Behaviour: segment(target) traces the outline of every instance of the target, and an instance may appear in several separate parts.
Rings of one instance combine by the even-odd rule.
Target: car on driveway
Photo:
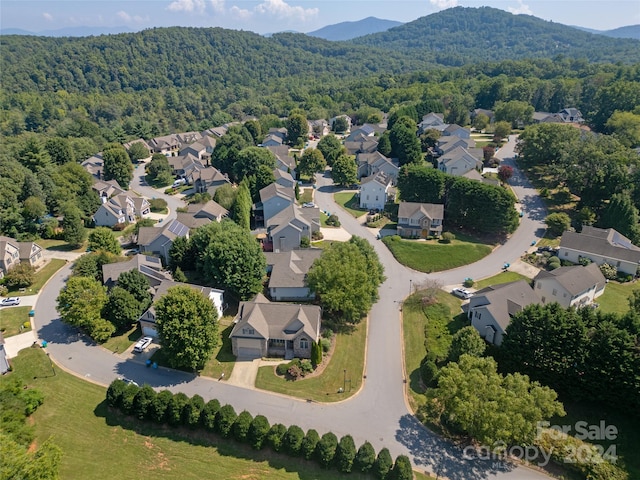
[[[468,299],[472,297],[473,293],[468,290],[467,289],[458,287],[453,289],[452,292],[453,295],[463,299]]]
[[[133,385],[137,387],[140,385],[136,382],[130,379],[125,377],[121,377],[120,380],[124,381],[125,383],[129,385]]]
[[[152,337],[146,336],[138,340],[133,349],[134,353],[140,353],[144,351],[152,342],[153,341]]]
[[[20,297],[9,297],[5,299],[4,299],[0,302],[0,306],[10,306],[19,305],[20,303]]]
[[[303,203],[302,207],[305,208],[314,208],[316,207],[315,203],[311,202],[306,202],[308,203]]]

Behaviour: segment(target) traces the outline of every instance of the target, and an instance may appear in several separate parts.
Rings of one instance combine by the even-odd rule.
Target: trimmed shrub
[[[233,424],[233,435],[236,440],[241,442],[245,442],[253,419],[252,415],[248,411],[244,410],[238,415]]]
[[[302,237],[300,241],[300,247],[303,248],[309,248],[310,246],[310,241],[309,237]]]
[[[326,353],[330,350],[331,346],[331,340],[327,338],[323,338],[320,342],[322,347],[322,351],[325,353]]]
[[[354,461],[356,454],[356,447],[353,439],[350,435],[346,435],[341,438],[336,450],[335,456],[335,460],[338,470],[343,473],[350,473],[352,470]]]
[[[311,361],[307,359],[301,360],[300,367],[302,373],[302,377],[314,371],[314,367]]]
[[[365,441],[358,450],[354,462],[354,468],[358,471],[365,473],[368,473],[373,467],[376,460],[376,455],[375,450],[371,444],[367,441]]]
[[[144,385],[136,394],[134,398],[133,405],[133,413],[138,419],[143,420],[150,417],[151,406],[155,400],[156,394],[152,387],[148,385]]]
[[[220,408],[220,402],[216,399],[212,399],[205,405],[201,413],[200,421],[204,428],[210,431],[215,431],[215,424],[216,416]]]
[[[232,427],[237,417],[237,415],[233,407],[227,404],[220,408],[216,416],[216,431],[226,438],[230,435]]]
[[[187,405],[189,401],[189,397],[187,397],[184,393],[180,392],[173,395],[167,406],[166,413],[166,419],[169,424],[173,426],[179,426],[182,422],[182,413],[184,409],[185,405]]]
[[[326,339],[330,339],[333,337],[334,333],[332,329],[327,328],[321,333],[322,337]]]
[[[399,455],[396,459],[392,470],[390,476],[394,480],[413,480],[413,473],[411,464],[409,458],[405,455]]]
[[[276,371],[277,375],[283,376],[287,374],[287,371],[289,367],[289,364],[287,363],[282,363],[276,366]]]
[[[607,263],[604,263],[599,267],[604,277],[609,280],[615,280],[617,276],[617,268]]]
[[[169,404],[173,396],[172,392],[168,390],[163,390],[158,393],[151,404],[148,409],[148,418],[158,423],[164,423],[166,420],[166,412]]]
[[[326,221],[326,225],[330,226],[339,227],[341,226],[341,224],[337,215],[333,214],[329,216]]]
[[[262,415],[257,415],[252,421],[250,426],[248,435],[249,441],[251,445],[254,449],[258,450],[262,448],[267,435],[270,429],[270,425],[266,417]]]
[[[420,373],[423,384],[428,387],[433,385],[436,376],[438,372],[438,368],[435,362],[431,359],[427,359],[423,363],[420,368]]]
[[[317,431],[313,429],[307,430],[307,432],[305,437],[302,442],[301,446],[300,451],[302,455],[306,460],[310,460],[313,456],[318,442],[319,442],[320,438]]]
[[[138,386],[131,384],[126,385],[126,386],[122,396],[120,405],[122,412],[128,415],[133,413],[133,405],[134,399],[139,390]]]
[[[106,398],[108,406],[114,408],[119,408],[121,405],[121,400],[127,385],[124,381],[120,379],[115,379],[109,386],[106,393]]]
[[[469,288],[473,287],[475,283],[473,279],[471,278],[465,278],[463,284],[464,287]]]
[[[385,480],[390,471],[393,466],[393,461],[389,451],[387,448],[383,448],[379,453],[374,464],[373,471],[376,477],[382,480]]]
[[[300,427],[296,425],[291,425],[288,429],[283,439],[284,448],[290,455],[295,456],[299,455],[302,443],[305,436],[304,431]]]
[[[328,432],[323,435],[317,444],[315,454],[318,461],[323,467],[328,468],[334,459],[335,457],[338,441],[336,435],[331,432]]]
[[[205,406],[204,401],[202,397],[196,394],[189,401],[184,407],[182,414],[182,423],[186,426],[192,428],[196,428],[200,423],[200,419],[201,413]]]
[[[451,232],[443,232],[441,236],[442,242],[446,244],[450,244],[456,238],[454,234]]]
[[[284,437],[287,432],[287,428],[282,424],[274,424],[270,429],[266,437],[266,441],[269,446],[276,452],[280,452],[283,447],[283,441]]]
[[[314,341],[312,342],[311,353],[311,362],[314,369],[318,364],[322,363],[322,349],[321,345]]]
[[[287,371],[288,376],[294,381],[298,379],[299,377],[303,376],[303,372],[301,367],[298,365],[292,365]]]

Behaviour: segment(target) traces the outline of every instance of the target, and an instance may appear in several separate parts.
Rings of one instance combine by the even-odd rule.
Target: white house
[[[383,172],[379,172],[374,175],[361,179],[360,202],[360,208],[365,209],[371,209],[384,210],[384,207],[387,202],[389,191],[392,184],[392,179]]]
[[[593,303],[595,299],[604,293],[606,281],[597,264],[593,263],[586,266],[577,265],[561,267],[551,271],[540,271],[534,279],[534,289],[543,304],[557,302],[564,308],[571,306],[580,307]]]
[[[93,217],[96,226],[101,226],[112,227],[117,224],[126,223],[135,223],[138,217],[144,217],[150,213],[150,206],[147,199],[140,197],[133,197],[127,194],[120,194],[112,197],[100,206]]]
[[[558,257],[562,260],[578,263],[582,257],[587,258],[598,265],[606,263],[616,268],[620,272],[630,275],[637,275],[640,270],[640,247],[635,246],[629,239],[612,228],[606,229],[584,226],[581,233],[566,231],[561,238]]]

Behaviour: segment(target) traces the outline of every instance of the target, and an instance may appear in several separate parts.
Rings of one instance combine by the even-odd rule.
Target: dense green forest
[[[589,62],[588,57],[555,55],[547,58],[474,62],[458,67],[436,66],[437,50],[419,54],[343,42],[330,42],[297,34],[279,34],[267,39],[250,32],[175,27],[118,35],[77,38],[53,38],[3,35],[0,59],[0,142],[0,232],[29,236],[46,230],[46,226],[37,227],[33,221],[46,213],[56,216],[73,204],[85,219],[90,217],[98,201],[90,187],[91,179],[77,164],[112,143],[182,131],[200,130],[255,116],[263,126],[282,126],[279,120],[298,110],[311,120],[347,113],[360,122],[379,112],[388,112],[391,120],[405,114],[417,121],[429,111],[444,113],[446,122],[469,125],[469,111],[524,101],[537,111],[556,112],[566,107],[577,107],[595,132],[615,135],[626,148],[640,145],[640,63],[628,63],[618,47],[627,41],[612,39],[607,55],[612,63]],[[476,29],[478,15],[504,15],[512,21],[534,21],[528,17],[514,16],[491,9],[453,9],[458,18],[467,18],[467,28]],[[519,28],[510,34],[520,45],[534,32]],[[563,28],[573,36],[581,31],[540,21],[539,28]],[[490,33],[501,39],[510,29],[496,26]],[[505,48],[493,58],[509,57],[511,49]],[[451,14],[447,11],[429,17],[429,21]],[[412,29],[427,18],[408,24]],[[459,52],[466,47],[459,41]]]
[[[489,7],[473,8],[458,7],[447,9],[433,15],[426,16],[386,31],[353,39],[351,43],[406,52],[431,52],[438,64],[457,66],[481,60],[490,60],[536,58],[548,58],[559,55],[575,58],[584,58],[594,62],[620,61],[627,62],[636,62],[640,60],[640,41],[632,39],[618,40],[526,15],[514,15],[502,10]]]

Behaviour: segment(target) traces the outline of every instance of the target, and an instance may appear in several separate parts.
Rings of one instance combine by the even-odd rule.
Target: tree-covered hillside
[[[551,58],[557,55],[563,55],[573,58],[584,58],[594,62],[611,61],[636,62],[640,60],[640,41],[631,39],[615,39],[590,33],[574,28],[525,15],[516,15],[490,7],[473,8],[455,7],[382,32],[351,40],[354,45],[366,45],[407,52],[419,50],[435,54],[437,63],[448,65],[459,65],[480,60],[490,60],[536,58]]]

